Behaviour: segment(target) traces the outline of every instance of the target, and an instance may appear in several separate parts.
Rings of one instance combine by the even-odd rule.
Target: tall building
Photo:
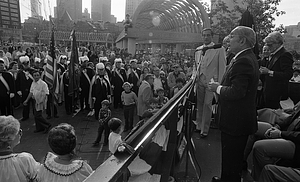
[[[92,0],[91,3],[91,17],[93,21],[100,21],[107,22],[111,22],[111,0]]]
[[[40,0],[32,0],[30,1],[31,7],[31,15],[32,17],[36,17],[41,16],[41,4]]]
[[[83,13],[82,14],[82,20],[85,21],[89,21],[90,19],[90,13],[89,13],[87,8],[85,8]]]
[[[126,0],[126,4],[125,11],[124,19],[125,19],[125,15],[128,14],[132,17],[135,11],[139,5],[143,0]]]
[[[73,21],[81,20],[82,16],[82,0],[57,0],[57,5],[56,9],[57,13],[57,18],[60,19],[64,16],[65,12],[68,12]]]
[[[21,24],[20,11],[20,7],[19,0],[8,0],[10,1],[4,0],[0,0],[0,37],[1,41],[5,41],[16,42],[21,40]]]

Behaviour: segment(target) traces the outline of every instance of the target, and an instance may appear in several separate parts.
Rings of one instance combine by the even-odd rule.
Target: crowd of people
[[[52,117],[58,118],[57,107],[64,105],[65,114],[69,115],[74,113],[77,109],[89,111],[87,116],[93,116],[100,123],[92,147],[98,147],[104,132],[103,146],[109,145],[109,149],[113,154],[121,142],[120,132],[131,131],[134,127],[134,113],[136,112],[140,120],[145,119],[145,114],[157,112],[172,97],[179,91],[190,78],[194,70],[198,68],[196,79],[197,105],[197,115],[195,121],[195,132],[204,140],[209,134],[211,120],[215,119],[221,132],[222,158],[222,168],[221,178],[215,177],[211,181],[228,181],[233,182],[241,180],[241,172],[248,169],[247,158],[253,150],[253,158],[252,175],[254,180],[264,181],[278,178],[292,181],[299,178],[299,143],[300,129],[299,108],[297,104],[282,123],[275,123],[258,121],[257,112],[262,108],[273,110],[281,109],[280,101],[288,99],[289,82],[297,70],[293,70],[293,55],[284,48],[282,35],[278,32],[270,33],[264,40],[263,55],[260,59],[252,50],[256,42],[255,32],[250,28],[242,26],[238,26],[224,39],[223,46],[215,48],[213,41],[213,30],[209,28],[202,30],[204,44],[196,49],[195,58],[179,54],[140,54],[132,55],[125,50],[109,49],[104,46],[81,46],[78,50],[78,62],[74,68],[75,86],[71,96],[69,92],[69,82],[71,74],[71,47],[58,46],[55,51],[57,61],[58,93],[50,92],[45,77],[48,51],[47,47],[28,48],[24,52],[21,45],[15,50],[11,48],[3,48],[0,52],[0,107],[1,115],[7,115],[0,117],[0,165],[13,167],[17,163],[24,165],[24,159],[27,166],[15,168],[15,173],[22,174],[17,176],[3,175],[3,181],[22,181],[32,179],[40,181],[58,181],[62,180],[62,176],[82,180],[92,173],[91,167],[73,152],[76,145],[76,137],[74,129],[71,125],[63,123],[52,128],[51,124],[46,120]],[[48,133],[48,143],[53,152],[49,152],[42,164],[36,162],[30,154],[26,153],[17,154],[13,153],[13,149],[20,141],[22,134],[19,121],[29,120],[31,106],[34,114],[36,132]],[[112,109],[123,109],[124,115],[124,123],[110,114]],[[23,117],[18,120],[11,116],[21,104]],[[279,160],[295,160],[284,167],[279,167]],[[217,109],[213,112],[214,103],[218,103]],[[2,174],[13,174],[1,169]],[[54,96],[58,104],[52,102]],[[42,117],[45,109],[47,117]],[[124,124],[124,131],[119,127]]]

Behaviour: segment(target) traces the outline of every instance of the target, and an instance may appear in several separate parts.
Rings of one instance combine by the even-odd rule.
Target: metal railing
[[[161,173],[161,181],[168,181],[169,176],[171,175],[174,169],[174,162],[175,150],[177,150],[177,145],[178,143],[177,138],[178,134],[177,130],[178,114],[178,106],[181,105],[185,108],[185,101],[193,91],[195,83],[195,72],[192,77],[184,87],[161,108],[161,109],[139,128],[135,131],[128,134],[124,140],[124,144],[122,144],[126,149],[122,152],[117,152],[113,155],[112,155],[97,168],[94,173],[87,178],[84,182],[113,182],[118,180],[126,181],[126,175],[122,176],[126,173],[128,166],[141,151],[151,140],[155,134],[162,125],[167,124],[170,131],[166,154],[162,160]]]

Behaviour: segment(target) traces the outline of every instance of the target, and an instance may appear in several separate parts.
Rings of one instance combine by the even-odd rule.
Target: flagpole
[[[55,110],[55,103],[56,105],[54,91],[56,88],[56,83],[57,85],[56,80],[57,76],[56,65],[55,66],[53,63],[53,72],[56,73],[52,76],[54,77],[53,82],[53,86],[51,90],[51,94],[52,98],[51,96],[52,103],[51,111],[53,118],[55,114],[55,112],[54,114]],[[54,42],[52,42],[52,43],[55,48],[55,42],[53,38],[53,40],[52,39],[52,32],[54,35],[54,22],[53,24],[51,16],[50,14],[49,19],[50,25],[52,25],[51,32],[51,41],[52,41],[54,41]],[[56,56],[53,57],[53,62],[56,64],[56,62],[54,61],[56,58]]]

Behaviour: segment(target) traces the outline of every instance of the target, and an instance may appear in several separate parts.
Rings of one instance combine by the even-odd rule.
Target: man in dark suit
[[[93,103],[94,103],[95,115],[96,120],[100,119],[99,118],[99,112],[101,108],[101,102],[106,99],[110,101],[111,102],[111,89],[110,83],[107,77],[106,75],[105,77],[105,67],[103,63],[98,63],[96,66],[96,71],[97,73],[93,78],[91,82],[91,95]]]
[[[138,68],[137,67],[137,61],[136,59],[132,59],[131,61],[130,59],[130,68],[131,66],[130,70],[131,70],[128,78],[128,82],[132,84],[133,84],[132,89],[133,93],[134,91],[137,96],[138,94],[138,90],[140,85],[139,80],[141,74],[141,70]]]
[[[1,115],[12,115],[13,110],[12,112],[11,98],[15,97],[14,96],[15,91],[14,84],[14,80],[12,74],[6,71],[5,68],[4,60],[2,59],[0,59],[0,100],[1,102],[0,107]]]
[[[252,175],[254,180],[258,180],[260,176],[261,172],[265,165],[278,163],[276,164],[283,164],[287,165],[291,167],[300,167],[300,108],[299,103],[293,108],[293,111],[291,115],[282,121],[274,122],[277,124],[273,125],[267,122],[258,122],[258,130],[254,136],[255,137],[249,137],[249,139],[253,138],[256,142],[253,146],[253,163]],[[254,143],[248,141],[247,147],[252,147],[252,146],[250,145]],[[280,157],[280,161],[276,160]],[[271,140],[275,138],[277,140]],[[281,176],[281,173],[277,174]]]
[[[111,84],[112,84],[114,100],[114,107],[116,110],[119,106],[121,108],[123,107],[121,99],[121,94],[123,90],[122,86],[125,81],[126,83],[127,79],[126,72],[124,68],[121,67],[122,59],[120,58],[116,58],[115,61],[115,67],[112,72]]]
[[[221,83],[215,82],[210,82],[208,86],[210,90],[217,93],[219,105],[218,110],[218,114],[219,128],[221,131],[222,159],[222,167],[221,178],[213,177],[212,181],[235,182],[240,182],[241,178],[242,166],[244,150],[247,142],[248,136],[256,132],[257,128],[256,113],[256,105],[255,101],[257,88],[259,79],[259,69],[256,57],[252,50],[253,47],[256,41],[256,35],[252,28],[241,26],[237,26],[230,34],[230,51],[236,55],[231,61],[225,73]]]
[[[94,74],[94,70],[88,67],[85,66],[87,65],[83,65],[81,66],[82,70],[80,76],[80,103],[81,109],[82,111],[85,107],[86,110],[90,110],[89,99],[89,94],[91,81],[95,73]]]
[[[261,74],[265,75],[265,78],[263,94],[265,103],[265,107],[268,108],[276,109],[280,108],[280,100],[286,100],[288,97],[288,85],[289,81],[293,74],[293,68],[292,70],[293,60],[292,56],[283,46],[283,42],[284,40],[282,36],[279,32],[272,32],[264,39],[265,45],[269,48],[270,52],[270,58],[271,58],[266,67],[260,67]]]
[[[30,88],[32,83],[34,80],[32,73],[35,70],[29,66],[29,58],[26,56],[22,56],[19,58],[21,65],[22,63],[21,68],[17,75],[16,82],[15,80],[16,89],[17,93],[21,98],[22,103],[26,100],[30,92]],[[32,99],[29,99],[28,102],[29,103],[25,106],[23,106],[22,117],[21,121],[25,121],[25,120],[29,119],[30,108],[30,104],[33,108],[33,105],[34,107]]]

